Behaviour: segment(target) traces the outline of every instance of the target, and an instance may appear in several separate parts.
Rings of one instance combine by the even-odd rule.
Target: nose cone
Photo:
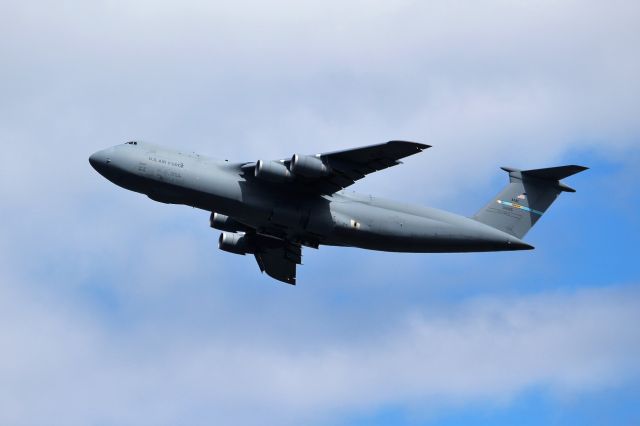
[[[89,162],[94,169],[101,174],[105,174],[104,173],[108,166],[111,161],[107,152],[107,150],[102,150],[96,152],[89,157]]]

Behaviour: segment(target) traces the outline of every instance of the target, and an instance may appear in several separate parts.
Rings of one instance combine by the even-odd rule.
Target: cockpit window
[[[126,144],[135,145],[137,145],[137,141],[128,141],[130,142],[126,142]]]

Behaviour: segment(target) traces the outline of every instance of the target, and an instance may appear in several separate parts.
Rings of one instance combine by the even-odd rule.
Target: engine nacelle
[[[256,162],[255,171],[255,177],[273,182],[283,182],[293,180],[294,176],[284,164],[276,161],[266,161],[260,160]]]
[[[241,223],[233,219],[228,216],[218,213],[213,212],[210,217],[210,227],[219,230],[233,232],[237,232],[246,231],[247,227]]]
[[[250,239],[246,234],[242,233],[238,233],[222,232],[219,238],[219,249],[225,251],[236,254],[244,255],[253,252]]]
[[[310,178],[318,178],[330,174],[330,169],[324,164],[320,158],[313,156],[305,156],[297,154],[294,154],[291,160],[290,167],[291,172],[298,175]]]

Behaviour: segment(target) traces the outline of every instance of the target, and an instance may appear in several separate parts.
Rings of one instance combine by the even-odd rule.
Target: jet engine
[[[284,164],[279,162],[273,161],[266,161],[260,160],[256,162],[255,171],[255,177],[269,181],[274,182],[283,182],[293,180],[294,176],[292,174]]]
[[[219,238],[219,249],[225,251],[236,254],[244,255],[248,253],[252,253],[251,245],[249,237],[245,233],[240,233],[222,232]]]
[[[298,175],[310,178],[316,178],[328,175],[330,172],[329,168],[324,164],[320,158],[313,156],[305,156],[297,154],[294,154],[291,160],[290,167],[291,172]]]
[[[247,226],[233,219],[228,216],[218,213],[213,212],[210,217],[210,227],[216,229],[224,231],[235,232],[247,231]]]

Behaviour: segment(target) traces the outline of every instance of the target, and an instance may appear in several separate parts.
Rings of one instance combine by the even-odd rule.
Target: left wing
[[[267,237],[262,237],[256,241],[254,254],[261,272],[265,272],[271,277],[283,282],[294,285],[296,284],[296,266],[301,263],[302,253],[301,246],[286,240],[278,240]]]

